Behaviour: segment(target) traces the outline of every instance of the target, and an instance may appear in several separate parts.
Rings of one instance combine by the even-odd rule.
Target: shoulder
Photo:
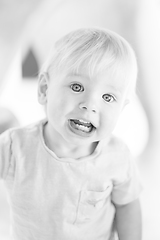
[[[115,155],[119,154],[121,155],[122,154],[130,154],[130,151],[126,143],[121,139],[114,135],[112,135],[109,140],[110,141],[106,141],[105,145],[104,145],[107,152],[117,154]]]
[[[103,144],[102,153],[102,154],[105,158],[107,162],[108,162],[113,166],[119,168],[125,167],[126,168],[130,162],[133,157],[128,147],[125,142],[121,139],[113,135],[112,135],[109,141],[107,141]]]
[[[0,168],[1,166],[0,173],[0,177],[6,177],[9,172],[9,168],[12,173],[14,173],[16,166],[17,172],[18,175],[18,170],[25,169],[29,166],[34,162],[36,162],[31,160],[35,160],[37,155],[37,151],[39,154],[41,148],[39,146],[41,143],[40,138],[43,121],[42,121],[24,127],[20,127],[12,128],[4,132],[0,135]],[[19,173],[20,175],[20,170]]]
[[[19,137],[23,137],[25,138],[29,136],[37,136],[35,135],[39,134],[40,129],[42,124],[42,121],[41,121],[34,123],[24,126],[16,128],[10,130],[13,138],[16,137],[21,136]]]
[[[4,142],[5,139],[5,142],[10,142],[14,145],[23,145],[24,143],[31,142],[38,137],[39,134],[40,136],[40,131],[41,131],[44,120],[38,122],[31,124],[30,124],[26,126],[11,128],[6,131],[0,135],[0,142]]]

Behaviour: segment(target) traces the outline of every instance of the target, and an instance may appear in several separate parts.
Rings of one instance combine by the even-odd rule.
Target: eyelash
[[[83,92],[84,91],[84,87],[80,84],[78,83],[74,83],[70,85],[70,88],[75,92],[80,93],[78,92]],[[113,95],[109,94],[105,94],[103,95],[102,96],[102,97],[104,100],[105,101],[109,103],[110,103],[116,100],[116,99]]]
[[[102,97],[104,99],[104,101],[111,103],[112,102],[114,101],[117,99],[113,95],[110,94],[104,94]],[[106,98],[107,97],[107,98]],[[106,99],[105,98],[106,98]]]
[[[70,86],[73,91],[76,92],[83,92],[84,91],[84,87],[80,84],[76,83],[72,83],[74,84],[70,84],[72,85]]]

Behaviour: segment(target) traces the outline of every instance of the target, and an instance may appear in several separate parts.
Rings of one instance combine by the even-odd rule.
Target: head
[[[63,37],[58,41],[54,45],[47,60],[44,64],[41,70],[40,75],[45,72],[52,76],[61,72],[65,69],[66,70],[78,73],[79,69],[85,61],[88,72],[90,76],[94,76],[96,74],[105,70],[111,70],[120,75],[124,79],[125,79],[128,86],[127,98],[131,98],[132,94],[134,94],[136,86],[137,72],[137,63],[135,55],[133,50],[129,43],[123,38],[119,35],[112,31],[104,29],[96,28],[86,28],[73,31]]]
[[[65,128],[69,128],[72,134],[87,141],[93,140],[97,141],[111,134],[118,119],[120,113],[134,92],[135,91],[137,72],[137,65],[134,52],[127,41],[117,34],[111,31],[98,28],[86,28],[76,30],[68,34],[55,43],[53,50],[48,59],[42,68],[39,78],[39,102],[46,106],[46,113],[52,127],[57,129],[63,114],[65,115],[63,121]],[[100,128],[100,134],[92,138],[96,132]],[[59,123],[51,119],[58,117]]]

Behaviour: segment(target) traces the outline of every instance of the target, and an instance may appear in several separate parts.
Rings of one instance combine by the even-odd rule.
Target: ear
[[[47,73],[43,73],[39,76],[38,85],[38,100],[40,104],[45,105],[47,102],[47,95],[49,80]]]
[[[122,112],[123,110],[125,107],[125,106],[129,104],[130,100],[129,99],[125,99],[124,104],[123,102]]]

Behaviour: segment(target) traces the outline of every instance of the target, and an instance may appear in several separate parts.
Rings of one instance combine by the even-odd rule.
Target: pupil
[[[80,86],[76,84],[76,85],[73,86],[73,88],[75,91],[79,91],[80,90]]]
[[[109,100],[112,98],[109,96],[107,96],[106,99]]]
[[[111,98],[110,96],[106,95],[105,98],[108,102]]]
[[[107,94],[103,96],[105,101],[109,102],[112,101],[112,96]]]

